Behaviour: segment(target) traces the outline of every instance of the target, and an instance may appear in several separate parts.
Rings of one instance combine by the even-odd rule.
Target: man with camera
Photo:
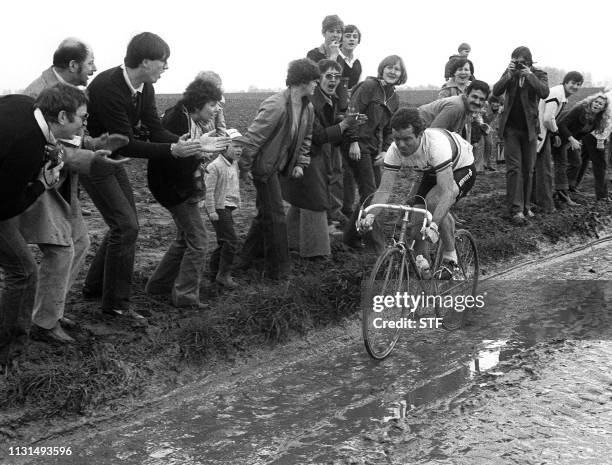
[[[75,323],[64,315],[66,296],[77,276],[90,244],[87,227],[84,221],[78,196],[78,175],[105,172],[118,162],[98,153],[70,150],[65,147],[78,148],[82,146],[88,149],[112,149],[128,143],[126,136],[116,135],[93,139],[80,133],[70,140],[61,140],[59,146],[70,155],[64,159],[65,165],[56,188],[48,190],[39,197],[34,204],[17,218],[20,230],[25,240],[31,244],[37,244],[42,254],[38,271],[39,276],[32,318],[32,338],[63,343],[75,342],[73,338],[64,331],[63,325],[71,326]],[[96,70],[93,53],[90,47],[78,39],[68,38],[61,42],[53,56],[53,65],[47,69],[24,90],[25,94],[35,98],[45,89],[61,83],[79,88],[86,85],[89,78]]]
[[[547,73],[533,66],[532,54],[526,46],[519,46],[511,53],[511,61],[499,80],[493,87],[493,95],[500,96],[505,93],[505,103],[504,110],[499,123],[499,131],[503,136],[505,149],[507,192],[507,202],[513,222],[522,226],[526,221],[526,217],[534,217],[531,207],[531,199],[533,172],[535,162],[539,130],[538,113],[538,106],[540,99],[546,99],[549,94]]]
[[[168,67],[167,63],[170,53],[169,45],[160,37],[150,32],[143,32],[133,37],[128,45],[123,65],[99,73],[89,86],[90,104],[89,132],[94,138],[108,132],[128,136],[129,142],[115,154],[124,156],[151,159],[167,159],[200,156],[205,152],[222,151],[228,143],[222,138],[210,138],[188,141],[188,135],[180,137],[163,128],[157,110],[153,85]],[[110,174],[102,176],[92,175],[82,177],[82,184],[110,228],[98,249],[87,275],[83,292],[85,298],[102,298],[101,310],[104,314],[116,317],[126,317],[139,326],[146,325],[146,318],[129,308],[129,303],[138,231],[138,221],[133,192],[124,165],[118,165]]]
[[[74,86],[59,84],[51,88],[43,90],[35,101],[31,97],[22,95],[10,95],[0,98],[0,266],[4,273],[4,288],[0,298],[0,363],[7,363],[11,357],[11,353],[24,348],[29,331],[37,284],[37,272],[36,263],[23,236],[19,230],[16,218],[35,202],[37,198],[47,190],[56,188],[59,179],[65,153],[57,144],[57,139],[70,139],[80,132],[87,115],[87,96]]]

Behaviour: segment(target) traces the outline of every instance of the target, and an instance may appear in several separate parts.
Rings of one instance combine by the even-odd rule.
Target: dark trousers
[[[493,151],[494,147],[493,140],[493,135],[491,131],[484,135],[484,166],[491,168],[493,167]]]
[[[369,203],[372,195],[380,182],[380,168],[372,163],[375,161],[371,155],[362,153],[360,160],[349,160],[349,166],[357,183],[360,199],[360,204]],[[384,237],[379,223],[375,222],[372,230],[365,235],[366,242],[370,244],[377,250],[384,248]],[[355,223],[359,213],[359,208],[355,208],[344,230],[344,242],[351,243],[359,239],[359,235],[356,229]]]
[[[593,167],[593,172],[595,184],[595,192],[597,200],[603,199],[608,196],[607,184],[605,180],[606,168],[605,149],[597,149],[597,142],[595,136],[588,134],[582,138],[583,150],[582,163],[576,179],[576,186],[580,183],[588,166],[589,161],[592,161]]]
[[[231,271],[232,266],[237,248],[237,238],[234,227],[234,223],[232,213],[235,207],[227,207],[224,209],[215,209],[220,219],[217,221],[211,221],[216,233],[218,246],[213,252],[210,258],[210,268],[212,279],[218,274],[222,275]]]
[[[356,184],[352,169],[349,164],[350,160],[348,155],[349,145],[343,145],[341,149],[342,151],[342,156],[343,188],[342,211],[343,214],[349,217],[352,215],[356,199]]]
[[[552,153],[554,161],[554,182],[556,190],[560,190],[567,191],[570,185],[575,187],[578,174],[582,163],[582,159],[580,150],[576,151],[572,150],[568,143],[559,147],[552,147]]]
[[[138,232],[138,221],[133,192],[126,172],[123,166],[116,166],[112,175],[102,176],[81,176],[82,183],[93,202],[100,212],[109,229],[98,249],[90,266],[85,282],[85,287],[90,293],[102,293],[102,309],[109,309],[115,308],[128,309],[134,264],[136,243]]]
[[[0,353],[3,348],[18,345],[22,340],[25,344],[29,331],[37,284],[37,266],[26,242],[19,230],[14,219],[0,221],[0,267],[4,272],[4,288],[0,297]]]
[[[512,127],[507,127],[504,132],[505,159],[507,170],[506,174],[507,188],[507,203],[509,208],[512,213],[521,212],[530,207],[530,203],[532,188],[533,171],[536,158],[537,139],[529,140],[528,131],[516,129]]]
[[[548,132],[544,143],[540,151],[537,155],[534,172],[533,191],[533,199],[536,204],[546,212],[550,212],[554,209],[553,192],[553,164],[552,160],[550,135]]]
[[[282,194],[280,184],[279,173],[275,173],[265,182],[257,180],[253,181],[257,192],[256,199],[257,214],[253,220],[245,241],[241,254],[243,261],[248,263],[263,253],[267,276],[276,279],[289,273],[290,266],[286,219],[282,198]]]
[[[176,238],[171,245],[147,283],[145,291],[154,294],[159,294],[171,292],[172,303],[177,307],[199,304],[200,284],[205,262],[206,246],[206,231],[196,199],[190,199],[167,209],[171,213],[177,229]]]
[[[328,211],[328,218],[333,219],[338,217],[341,212],[343,204],[343,165],[342,154],[338,148],[333,147],[330,156],[326,158],[326,168],[329,175],[329,201],[330,207]]]

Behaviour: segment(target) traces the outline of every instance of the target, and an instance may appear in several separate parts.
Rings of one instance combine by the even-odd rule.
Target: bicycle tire
[[[401,328],[378,328],[383,321],[389,321],[404,318],[407,311],[406,307],[398,306],[391,308],[385,308],[383,313],[374,309],[374,296],[383,296],[394,295],[408,290],[408,281],[409,277],[403,250],[398,247],[389,247],[379,256],[367,280],[362,301],[362,333],[366,350],[371,357],[378,360],[382,360],[390,354],[399,338]]]
[[[473,237],[470,232],[464,229],[458,229],[455,233],[455,249],[457,253],[457,262],[459,269],[460,276],[454,276],[452,281],[446,283],[439,281],[439,290],[445,289],[442,294],[458,296],[476,296],[479,272],[479,260],[477,248]],[[448,330],[453,331],[462,327],[464,323],[465,317],[468,309],[465,305],[461,311],[457,310],[455,306],[446,307],[443,305],[436,305],[436,313],[438,317],[442,318],[443,327]]]

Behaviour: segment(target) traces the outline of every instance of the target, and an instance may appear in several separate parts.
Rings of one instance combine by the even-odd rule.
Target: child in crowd
[[[489,99],[484,116],[484,122],[489,125],[490,128],[485,137],[485,151],[484,155],[485,163],[485,169],[492,171],[497,171],[492,165],[492,157],[495,152],[497,163],[504,163],[503,156],[503,138],[500,138],[498,133],[499,119],[503,111],[503,103],[500,98],[492,95]]]
[[[240,206],[240,200],[238,166],[238,161],[242,152],[242,143],[246,139],[235,129],[228,129],[227,134],[232,140],[230,146],[206,167],[204,177],[206,189],[204,204],[207,213],[216,232],[218,246],[211,255],[210,262],[211,279],[229,289],[236,288],[237,284],[231,275],[231,270],[237,247],[237,241],[232,214],[233,210]]]

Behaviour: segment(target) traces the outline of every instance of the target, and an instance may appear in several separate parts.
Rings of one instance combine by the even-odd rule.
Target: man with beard
[[[490,89],[487,83],[483,81],[475,80],[467,87],[465,95],[459,95],[436,100],[428,104],[423,105],[418,108],[419,113],[426,127],[437,128],[442,128],[462,135],[466,140],[470,140],[471,132],[471,122],[473,114],[481,111],[490,93]]]

